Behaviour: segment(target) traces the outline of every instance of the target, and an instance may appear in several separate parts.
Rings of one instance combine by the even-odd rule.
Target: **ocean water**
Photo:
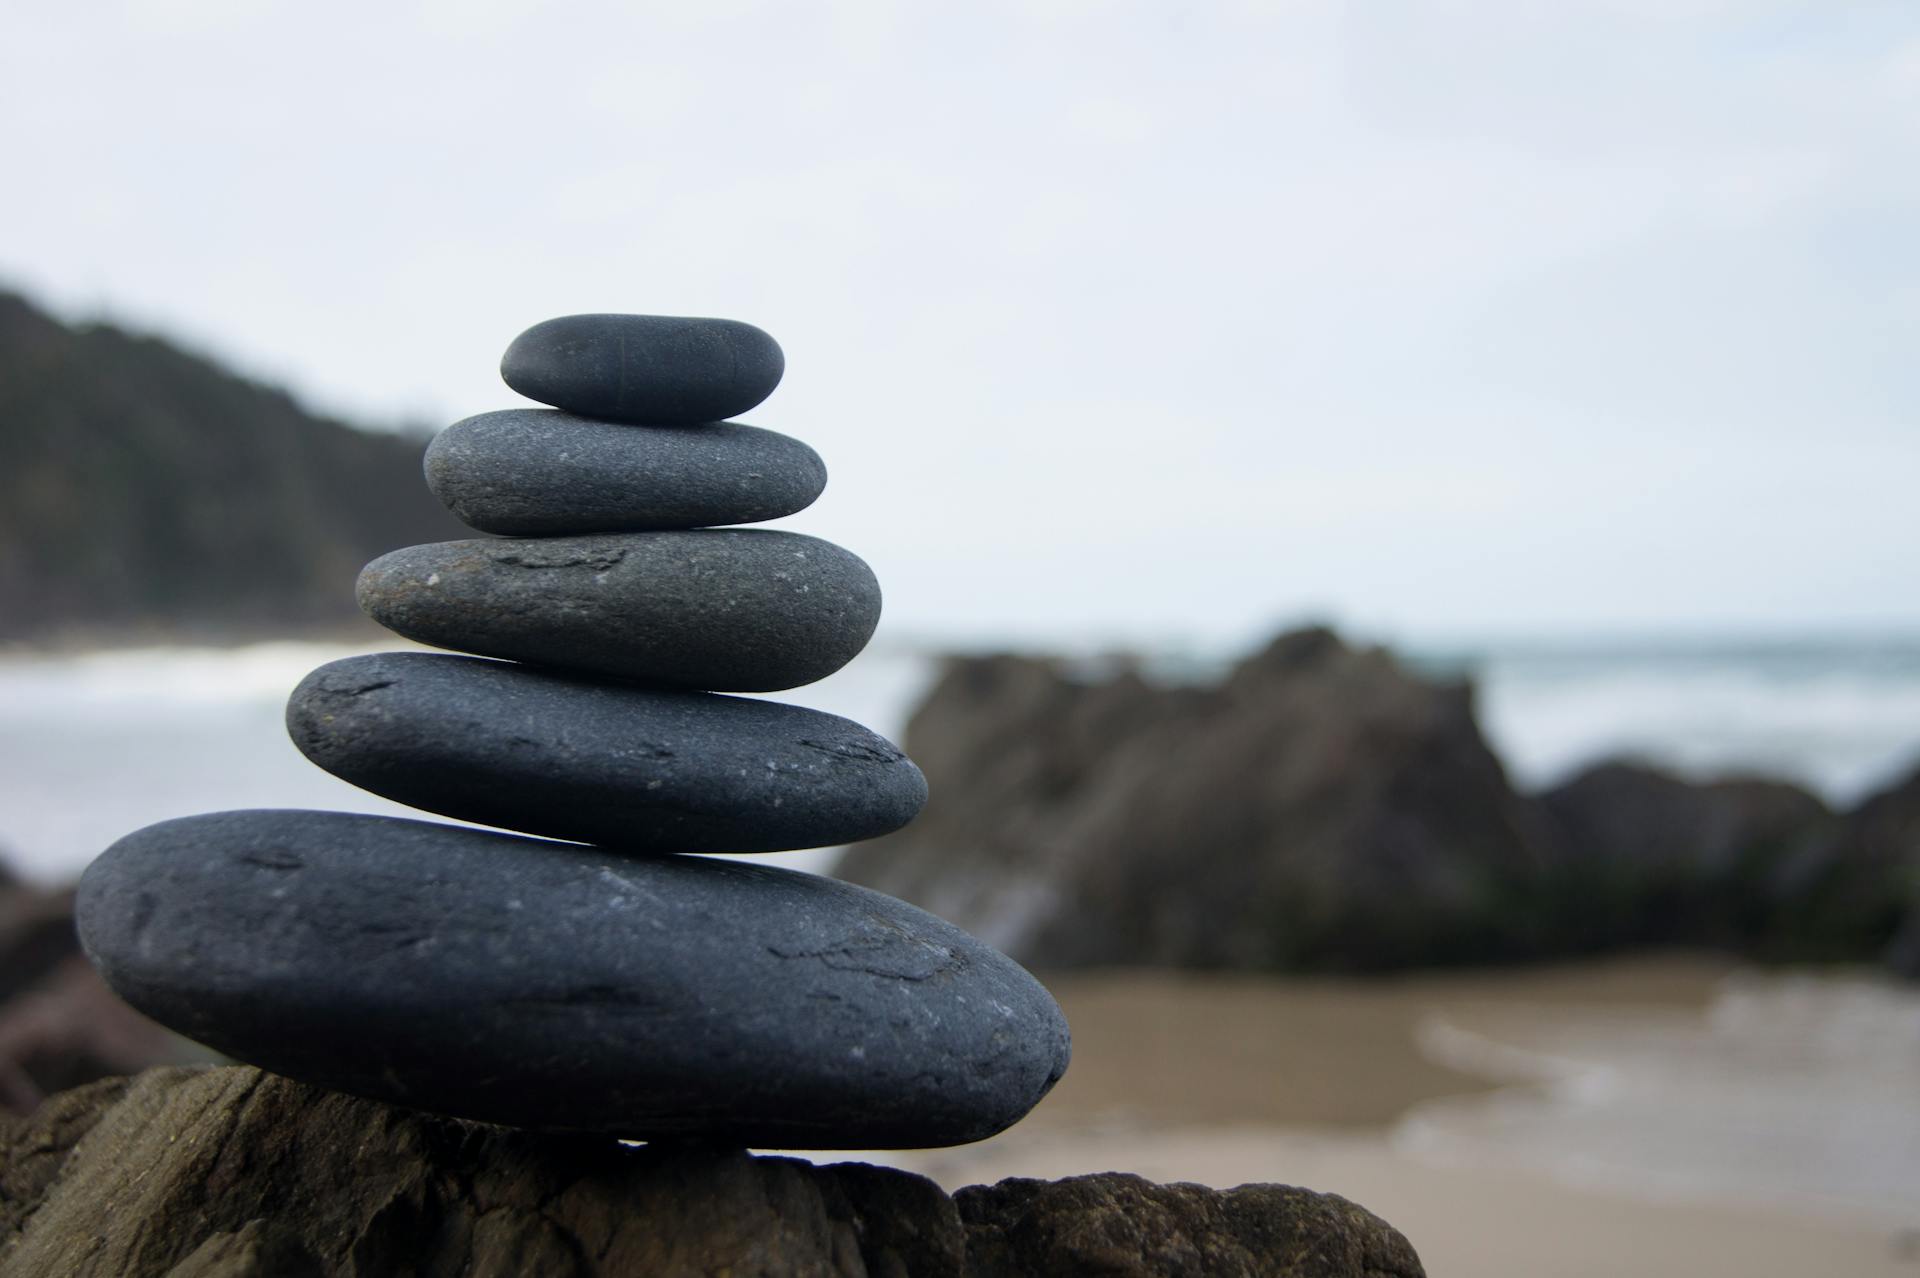
[[[1920,639],[1861,639],[1848,641],[1757,643],[1638,643],[1610,647],[1492,646],[1475,652],[1414,652],[1415,665],[1470,674],[1478,682],[1481,723],[1518,784],[1529,789],[1552,783],[1599,757],[1643,757],[1696,779],[1741,772],[1798,780],[1837,805],[1848,805],[1920,767]]]
[[[1705,1009],[1508,1005],[1431,1014],[1417,1040],[1425,1056],[1501,1086],[1491,1093],[1429,1101],[1402,1116],[1391,1135],[1397,1148],[1447,1166],[1527,1169],[1572,1185],[1656,1200],[1755,1204],[1808,1215],[1855,1219],[1920,1232],[1920,989],[1864,975],[1798,972],[1741,972],[1728,977]]]

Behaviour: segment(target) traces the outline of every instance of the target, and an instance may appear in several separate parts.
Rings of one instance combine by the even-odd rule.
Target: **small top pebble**
[[[513,390],[537,401],[589,417],[640,424],[689,424],[724,420],[752,409],[774,391],[784,371],[784,356],[779,346],[764,330],[734,320],[617,314],[582,314],[551,319],[530,327],[510,344],[501,363],[502,377]]]

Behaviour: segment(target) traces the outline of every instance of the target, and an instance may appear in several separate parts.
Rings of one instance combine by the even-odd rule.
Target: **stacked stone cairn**
[[[881,595],[868,566],[838,546],[793,532],[722,527],[783,517],[810,505],[826,483],[822,461],[801,441],[727,419],[760,404],[782,377],[784,356],[768,334],[738,321],[582,314],[540,323],[512,342],[501,367],[509,386],[552,409],[512,409],[468,418],[436,437],[425,456],[429,487],[469,526],[494,536],[400,549],[366,566],[357,590],[366,612],[406,638],[476,656],[413,651],[351,657],[316,669],[290,696],[288,730],[310,761],[367,790],[432,813],[522,833],[332,811],[236,811],[169,820],[120,839],[83,876],[77,919],[86,953],[122,998],[164,1024],[233,1058],[327,1088],[445,1114],[530,1129],[794,1148],[922,1147],[981,1140],[1020,1119],[1065,1071],[1070,1045],[1060,1009],[1032,976],[990,947],[902,901],[816,875],[687,853],[770,852],[868,839],[906,824],[926,800],[922,774],[894,745],[855,723],[810,709],[721,693],[779,691],[825,677],[860,652],[877,623]]]

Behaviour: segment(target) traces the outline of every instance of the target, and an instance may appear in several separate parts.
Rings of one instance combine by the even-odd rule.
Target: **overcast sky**
[[[497,381],[498,355],[520,328],[554,314],[602,309],[731,316],[762,325],[788,352],[787,381],[749,420],[808,439],[834,476],[819,505],[786,523],[861,552],[880,574],[896,634],[1252,638],[1280,621],[1318,614],[1388,635],[1920,627],[1920,5],[1839,0],[1368,0],[1364,3],[972,3],[266,4],[204,0],[64,5],[13,5],[0,49],[0,278],[72,317],[100,314],[166,332],[356,420],[436,423],[520,402]]]

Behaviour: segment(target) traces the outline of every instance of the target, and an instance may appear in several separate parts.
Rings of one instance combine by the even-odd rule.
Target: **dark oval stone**
[[[520,541],[481,539],[419,545],[391,552],[365,567],[356,588],[361,607],[380,624],[417,641],[441,647],[684,688],[768,692],[819,680],[842,666],[864,647],[878,622],[881,593],[870,569],[856,556],[826,541],[784,531],[713,529],[546,538]]]
[[[500,371],[508,386],[531,399],[584,415],[620,421],[670,424],[712,422],[742,413],[761,403],[777,386],[784,371],[784,355],[775,340],[755,326],[734,320],[621,314],[584,314],[554,318],[535,325],[514,339],[504,355]]]
[[[1068,1030],[1056,1004],[1028,973],[978,940],[903,902],[829,879],[745,863],[693,857],[627,858],[601,850],[431,823],[340,813],[251,810],[164,821],[120,840],[88,869],[78,891],[76,919],[84,950],[118,995],[159,1022],[238,1059],[321,1086],[428,1110],[533,1129],[594,1131],[641,1139],[690,1137],[762,1147],[856,1148],[950,1145],[985,1138],[1023,1117],[1067,1068]]]
[[[506,535],[547,535],[615,531],[686,529],[775,519],[804,509],[818,497],[826,482],[826,468],[814,450],[789,436],[742,424],[636,427],[538,409],[492,412],[465,419],[437,435],[425,452],[424,469],[429,488],[461,521],[478,530]]]
[[[926,780],[901,751],[875,733],[835,715],[769,701],[592,682],[509,663],[423,653],[385,653],[337,660],[312,672],[293,692],[286,711],[289,734],[309,760],[356,786],[430,812],[530,833],[646,852],[763,852],[838,844],[875,837],[910,822],[926,801]]]

